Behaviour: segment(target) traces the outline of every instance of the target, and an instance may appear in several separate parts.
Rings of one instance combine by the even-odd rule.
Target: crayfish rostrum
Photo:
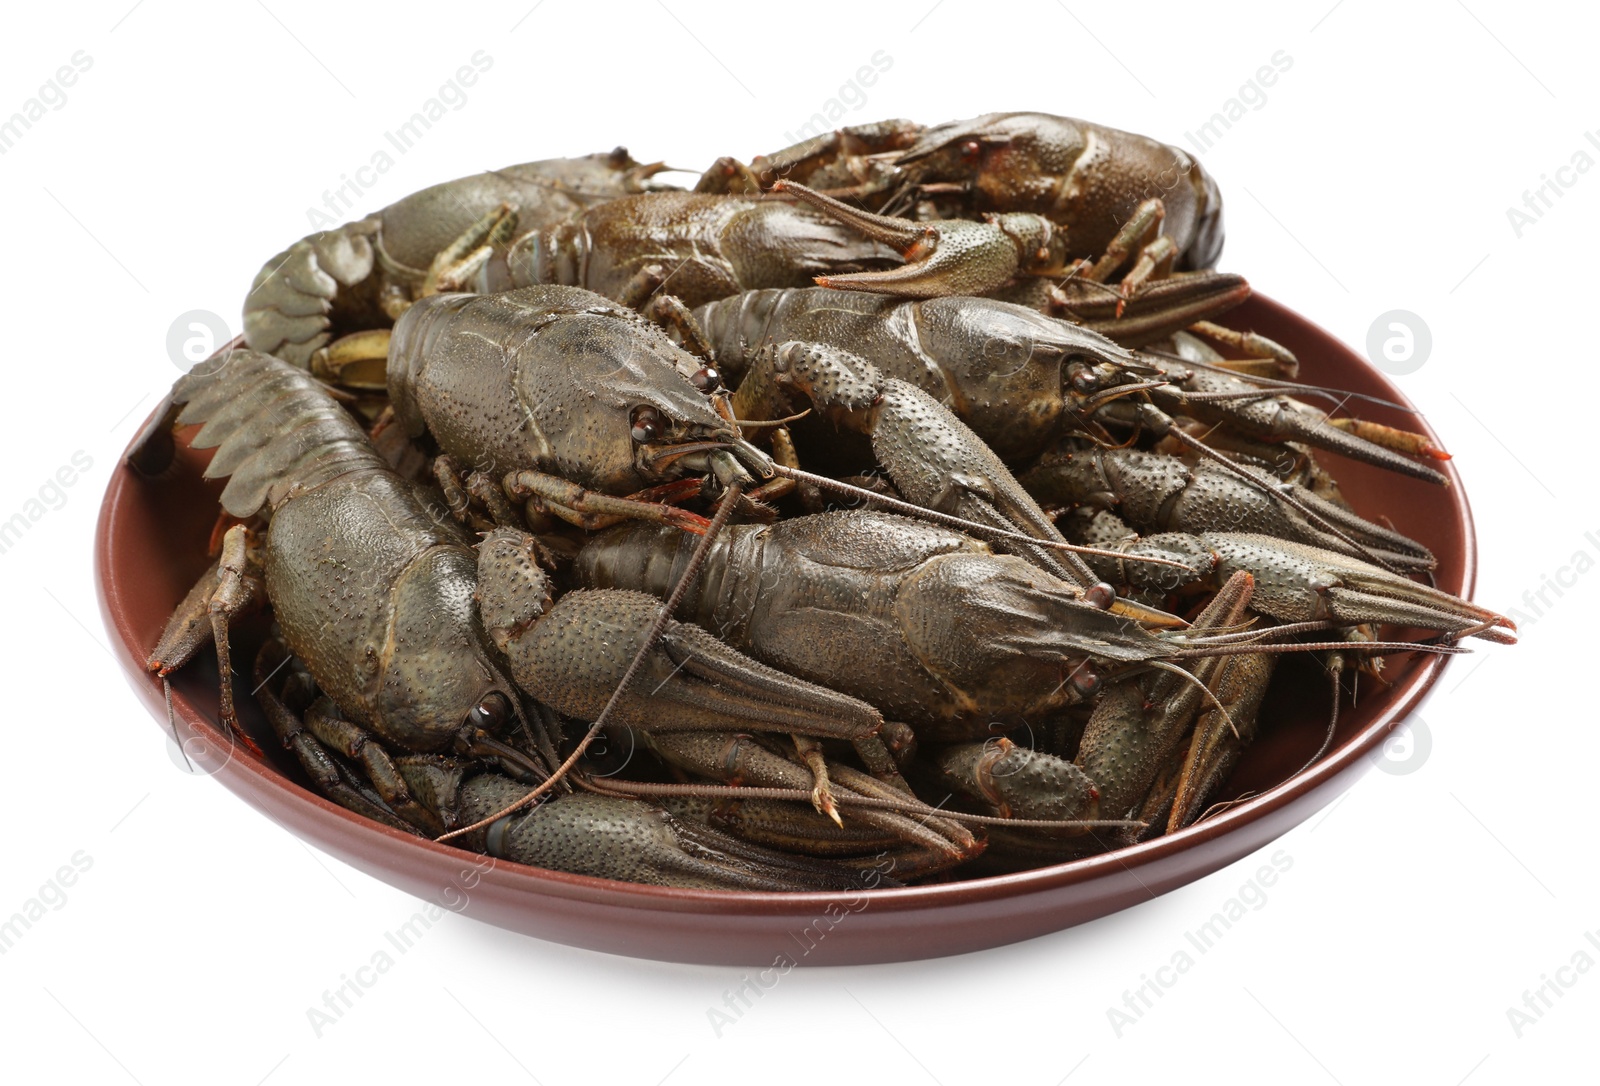
[[[1217,272],[1222,205],[1216,182],[1184,153],[1146,138],[1047,114],[1015,112],[925,128],[905,120],[858,126],[750,161],[719,159],[692,193],[669,189],[625,151],[518,166],[436,186],[344,227],[301,240],[263,268],[245,306],[246,341],[183,376],[129,459],[132,469],[159,476],[176,426],[214,454],[206,475],[225,479],[216,561],[177,608],[148,665],[164,676],[213,643],[223,672],[222,724],[237,733],[229,626],[248,610],[270,608],[274,629],[252,667],[264,718],[319,791],[372,820],[523,863],[659,885],[781,890],[838,887],[892,859],[889,883],[968,876],[1067,860],[1180,829],[1202,818],[1269,714],[1268,688],[1309,654],[1331,674],[1329,720],[1359,675],[1379,682],[1385,654],[1460,652],[1463,638],[1513,641],[1509,620],[1425,583],[1436,561],[1426,547],[1348,503],[1319,455],[1328,450],[1433,486],[1446,483],[1430,438],[1315,407],[1332,390],[1295,383],[1298,359],[1277,342],[1218,321],[1250,293],[1241,276]]]

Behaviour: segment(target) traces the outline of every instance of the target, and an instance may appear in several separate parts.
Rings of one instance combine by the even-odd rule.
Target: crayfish
[[[959,877],[1075,859],[1199,821],[1256,733],[1282,656],[1313,653],[1333,675],[1332,720],[1346,671],[1376,678],[1385,653],[1460,653],[1463,638],[1513,641],[1508,619],[1420,581],[1436,564],[1427,548],[1346,503],[1319,450],[1442,485],[1428,438],[1314,407],[1330,390],[1297,384],[1294,354],[1262,336],[1215,321],[1250,294],[1241,276],[1212,271],[1222,244],[1218,186],[1187,154],[1147,138],[1051,115],[1018,112],[925,128],[904,120],[852,127],[746,163],[721,158],[690,192],[670,189],[624,151],[524,165],[435,186],[352,224],[299,241],[263,268],[245,305],[246,342],[183,376],[129,463],[149,475],[165,468],[168,431],[200,424],[189,443],[216,450],[206,475],[226,479],[218,559],[176,610],[148,663],[163,676],[214,644],[223,677],[222,724],[236,732],[230,629],[248,611],[270,607],[274,630],[254,663],[256,694],[272,731],[320,792],[372,820],[523,863],[658,885],[787,890],[840,886],[891,856],[893,882]],[[1384,629],[1429,632],[1424,640],[1387,640]]]

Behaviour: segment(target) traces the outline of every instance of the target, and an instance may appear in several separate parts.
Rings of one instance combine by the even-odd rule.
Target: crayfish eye
[[[1075,391],[1081,394],[1088,394],[1098,390],[1100,383],[1100,377],[1088,366],[1080,362],[1070,364],[1067,371],[1070,383]]]
[[[664,428],[660,414],[656,408],[646,405],[641,405],[634,408],[630,416],[631,434],[634,441],[642,444],[656,440],[661,434]]]
[[[689,379],[700,392],[707,393],[713,392],[722,386],[720,375],[716,369],[709,366],[705,366],[696,371]]]
[[[1102,677],[1100,673],[1089,660],[1085,659],[1083,663],[1074,668],[1070,680],[1072,686],[1077,692],[1086,697],[1092,696],[1099,691],[1102,684]]]
[[[501,692],[491,692],[483,697],[467,715],[467,724],[486,732],[499,733],[512,718],[512,710],[508,699]]]
[[[1084,590],[1083,597],[1084,602],[1100,610],[1108,610],[1116,600],[1115,589],[1108,583],[1101,581]]]

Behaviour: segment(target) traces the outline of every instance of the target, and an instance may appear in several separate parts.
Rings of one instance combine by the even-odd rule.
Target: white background
[[[1519,239],[1506,211],[1581,150],[1595,114],[1594,26],[1574,25],[1579,7],[1494,1],[1243,5],[1035,3],[639,4],[336,5],[299,0],[14,7],[0,42],[0,117],[18,107],[78,49],[94,61],[66,98],[0,157],[7,403],[0,520],[18,511],[80,449],[94,465],[1,561],[7,694],[0,917],[18,909],[80,851],[93,865],[0,960],[0,1062],[94,1082],[344,1082],[371,1075],[549,1083],[878,1080],[889,1082],[1512,1082],[1589,1077],[1600,970],[1584,973],[1519,1037],[1506,1012],[1571,961],[1600,923],[1592,832],[1596,740],[1591,645],[1600,523],[1594,502],[1593,259],[1600,171],[1580,176]],[[1401,383],[1453,449],[1475,505],[1482,547],[1479,599],[1523,616],[1523,644],[1455,661],[1425,712],[1429,749],[1403,748],[1338,803],[1261,854],[1164,897],[1096,923],[985,954],[887,967],[792,972],[719,1037],[706,1016],[746,971],[641,962],[564,948],[447,915],[337,1023],[316,1034],[306,1015],[418,908],[416,901],[304,846],[209,779],[186,775],[109,657],[89,575],[92,528],[102,489],[134,427],[177,374],[164,342],[180,312],[209,309],[232,323],[258,265],[309,229],[306,214],[479,49],[494,59],[462,108],[447,115],[362,198],[362,213],[435,181],[514,162],[614,147],[689,167],[778,148],[880,49],[893,61],[848,122],[904,116],[930,123],[1001,109],[1052,110],[1182,142],[1281,49],[1294,64],[1203,157],[1227,196],[1226,267],[1361,348],[1377,314],[1405,308],[1432,328],[1432,356]],[[1119,1036],[1107,1016],[1280,847],[1293,862],[1265,899]],[[1525,597],[1567,567],[1563,596]]]

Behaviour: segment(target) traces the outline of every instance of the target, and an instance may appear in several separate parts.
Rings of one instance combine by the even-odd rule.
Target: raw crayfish
[[[1444,478],[1415,457],[1439,454],[1414,434],[1336,419],[1291,396],[1294,357],[1272,342],[1209,321],[1249,293],[1241,278],[1210,272],[1221,245],[1220,196],[1196,162],[1149,139],[1045,114],[1002,114],[926,129],[900,121],[848,129],[746,165],[722,159],[691,193],[649,190],[655,172],[623,153],[534,164],[437,186],[358,223],[299,242],[260,275],[245,314],[251,345],[390,400],[371,433],[310,375],[259,353],[236,351],[178,382],[165,423],[204,422],[196,447],[219,446],[208,474],[228,477],[223,555],[176,612],[150,664],[165,675],[214,640],[224,669],[224,721],[232,725],[227,624],[267,602],[281,631],[256,662],[267,719],[319,789],[370,818],[532,864],[670,885],[795,889],[836,885],[887,852],[901,880],[1065,859],[1194,822],[1254,733],[1278,655],[1305,651],[1375,670],[1378,652],[1455,652],[1461,637],[1511,640],[1502,616],[1410,579],[1434,563],[1425,547],[1352,511],[1310,449],[1330,449],[1434,483]],[[635,753],[619,767],[590,746],[600,732]],[[1427,642],[1380,641],[1381,625],[1435,631]],[[146,471],[162,466],[154,436],[133,458]]]

